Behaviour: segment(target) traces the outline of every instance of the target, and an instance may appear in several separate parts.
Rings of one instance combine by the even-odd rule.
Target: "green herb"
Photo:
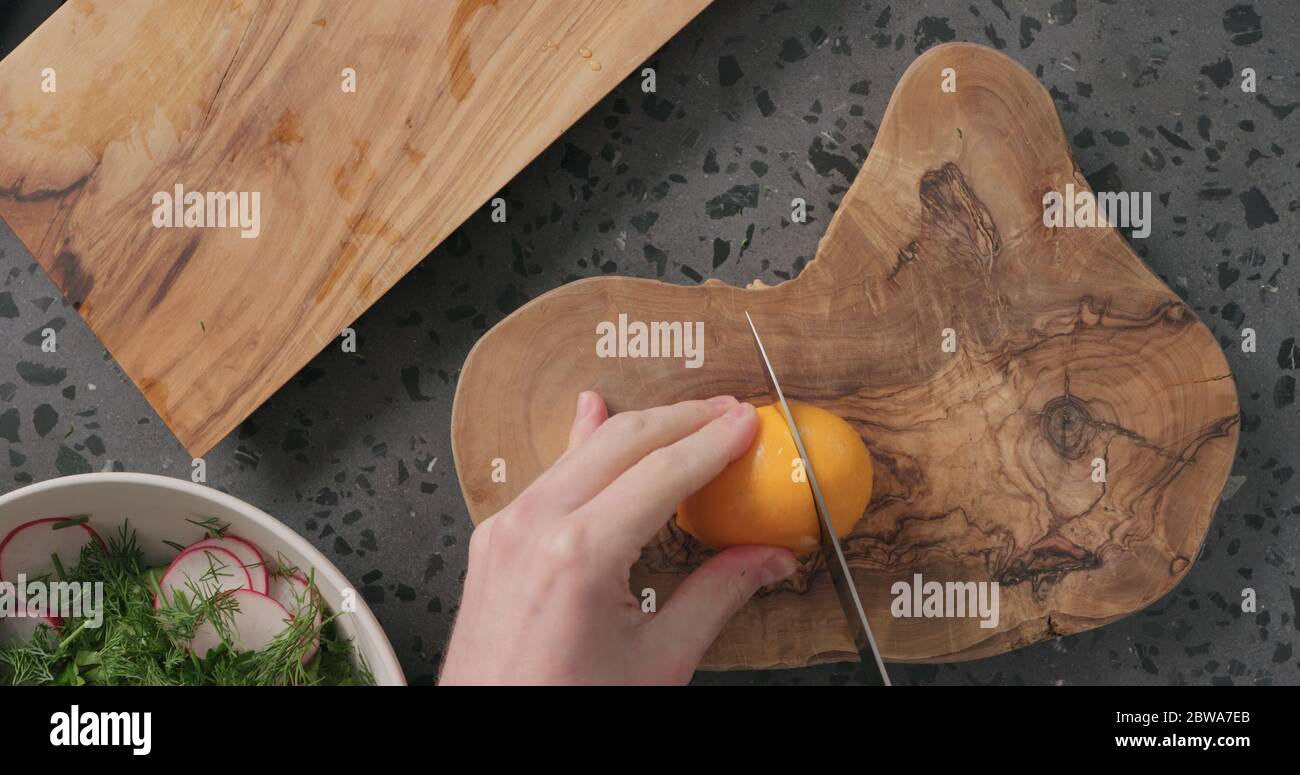
[[[373,684],[373,676],[362,658],[354,653],[353,645],[338,633],[335,616],[322,609],[313,574],[308,574],[309,595],[287,627],[264,650],[236,653],[229,648],[238,599],[231,593],[207,594],[229,569],[214,558],[203,577],[187,585],[189,591],[177,589],[168,603],[155,610],[153,600],[163,598],[158,582],[162,569],[148,567],[134,531],[125,523],[104,547],[93,541],[86,543],[75,567],[58,569],[60,577],[73,583],[103,583],[103,622],[95,628],[88,619],[67,618],[60,633],[41,623],[30,642],[0,646],[0,685],[334,685]],[[204,622],[211,622],[224,642],[201,659],[182,647]],[[303,659],[319,637],[317,655],[304,665]],[[216,520],[205,520],[199,525],[211,531]]]
[[[80,515],[78,516],[65,518],[58,521],[52,526],[52,530],[59,530],[89,522],[89,515]]]
[[[208,517],[201,520],[187,519],[187,521],[205,530],[208,537],[213,538],[224,537],[229,527],[229,526],[212,517]]]
[[[62,564],[60,559],[57,554],[51,554],[51,559],[54,566],[57,579],[62,580],[67,580],[68,575]]]

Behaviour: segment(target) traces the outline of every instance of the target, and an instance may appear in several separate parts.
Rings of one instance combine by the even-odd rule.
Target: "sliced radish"
[[[174,590],[181,590],[191,601],[195,598],[207,599],[221,592],[252,589],[252,580],[237,556],[227,550],[216,547],[199,547],[186,550],[175,558],[159,583],[162,599],[155,595],[155,609],[163,604],[171,605],[174,601]]]
[[[238,589],[229,593],[236,603],[236,608],[228,613],[229,634],[232,640],[230,648],[233,652],[258,651],[267,648],[279,634],[289,626],[291,615],[285,607],[269,596],[249,589]],[[217,627],[210,621],[205,621],[196,628],[194,636],[187,646],[190,652],[202,658],[223,642]]]
[[[310,585],[306,578],[299,575],[292,576],[272,576],[270,596],[277,600],[295,617],[315,609],[314,630],[317,633],[303,659],[305,665],[315,656],[319,646],[319,631],[322,620],[321,608],[318,594]]]
[[[63,620],[57,617],[38,613],[35,607],[29,604],[26,615],[21,617],[12,615],[0,616],[0,645],[29,643],[35,635],[39,625],[44,624],[57,631],[64,624]]]
[[[210,547],[225,549],[238,557],[250,577],[253,590],[267,595],[270,585],[270,574],[261,554],[255,545],[245,539],[230,535],[207,538],[190,545],[187,549]]]
[[[311,589],[307,579],[300,575],[272,577],[270,596],[275,599],[296,615],[309,609],[314,601],[316,594]],[[319,609],[316,616],[319,618]]]
[[[55,529],[59,523],[67,523],[69,518],[57,517],[30,521],[12,529],[0,544],[0,580],[16,582],[19,575],[25,575],[29,581],[54,574],[55,568],[53,556],[57,556],[64,568],[73,568],[79,563],[81,550],[87,543],[94,541],[104,547],[104,542],[94,530],[85,524],[75,524]]]

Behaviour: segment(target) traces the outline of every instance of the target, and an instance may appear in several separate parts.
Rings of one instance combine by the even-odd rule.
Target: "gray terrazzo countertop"
[[[1133,244],[1139,256],[1198,313],[1225,346],[1242,402],[1242,431],[1236,467],[1199,559],[1179,587],[1147,609],[1106,627],[989,659],[950,665],[895,666],[898,684],[951,683],[1300,683],[1300,481],[1293,478],[1300,410],[1294,398],[1300,369],[1300,285],[1293,259],[1299,248],[1300,2],[1254,2],[830,2],[719,0],[654,56],[659,92],[646,96],[632,77],[604,99],[505,188],[511,221],[495,225],[482,210],[357,320],[358,353],[328,348],[206,457],[208,484],[270,512],[321,548],[360,589],[385,627],[412,684],[433,683],[459,600],[471,527],[452,464],[448,422],[458,371],[475,339],[523,302],[577,278],[616,273],[691,285],[711,276],[738,286],[758,277],[772,284],[793,276],[810,260],[827,221],[869,150],[892,87],[918,53],[940,42],[963,39],[999,48],[1036,74],[1053,96],[1079,165],[1097,189],[1151,190],[1156,211],[1150,236]],[[101,469],[188,477],[190,459],[7,227],[0,226],[0,492],[56,476]],[[804,669],[698,675],[698,683],[851,683],[849,664]],[[808,199],[808,225],[782,222],[794,195]],[[1248,355],[1237,345],[1243,326],[1257,330],[1258,351]],[[41,353],[40,330],[59,330],[59,353]],[[1257,94],[1242,93],[1239,73],[1248,66],[1257,70]],[[1240,611],[1244,587],[1257,590],[1258,612]]]

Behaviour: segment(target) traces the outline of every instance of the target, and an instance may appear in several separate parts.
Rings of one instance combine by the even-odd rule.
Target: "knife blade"
[[[805,446],[753,320],[746,310],[746,316],[761,363],[769,393],[782,412],[798,453],[802,461],[807,482],[810,486],[818,518],[821,544],[841,607],[853,633],[855,645],[868,683],[887,686],[891,684],[864,610],[851,572],[843,553]]]

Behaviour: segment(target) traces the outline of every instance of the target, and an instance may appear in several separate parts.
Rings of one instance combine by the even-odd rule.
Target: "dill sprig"
[[[88,618],[69,618],[59,633],[42,623],[29,642],[0,646],[0,685],[323,685],[372,684],[375,680],[358,653],[354,669],[352,644],[338,633],[336,616],[322,609],[313,574],[307,573],[309,591],[300,609],[268,647],[254,652],[234,652],[234,620],[239,602],[230,592],[211,594],[229,568],[212,554],[208,571],[164,601],[158,581],[163,569],[148,566],[134,530],[125,523],[101,546],[92,540],[84,546],[75,568],[58,567],[59,578],[72,582],[103,583],[102,625],[94,628]],[[221,637],[222,644],[201,658],[184,649],[198,627],[209,621]],[[196,523],[211,535],[224,535],[226,528],[207,518]],[[317,654],[304,665],[304,658],[319,639]],[[278,572],[284,573],[288,565],[284,562]],[[154,607],[155,596],[163,605]]]

